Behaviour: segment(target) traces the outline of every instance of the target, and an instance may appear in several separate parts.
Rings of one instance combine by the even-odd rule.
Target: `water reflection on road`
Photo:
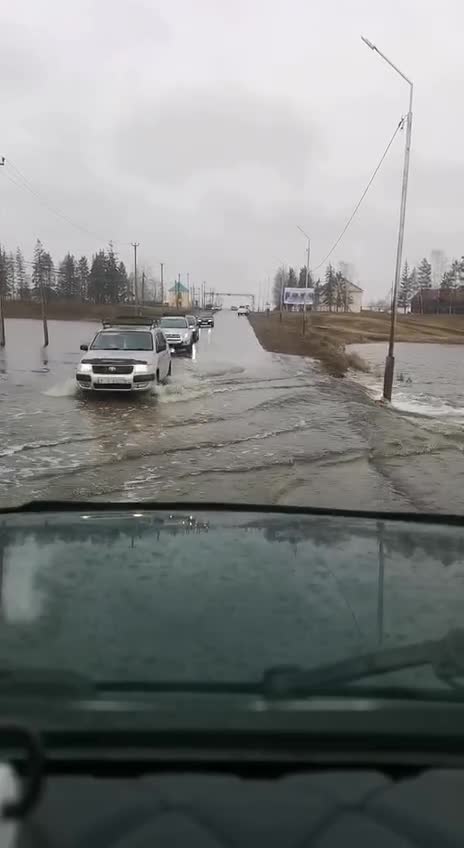
[[[172,380],[151,394],[137,397],[79,394],[73,377],[81,343],[90,341],[96,329],[95,323],[51,321],[48,360],[44,362],[40,321],[6,321],[7,347],[0,354],[0,505],[7,505],[37,498],[114,500],[177,499],[285,503],[374,508],[420,508],[424,502],[415,479],[411,492],[397,466],[398,456],[424,454],[437,436],[379,409],[353,381],[335,380],[323,374],[313,362],[265,352],[260,347],[248,322],[227,311],[217,315],[215,329],[203,329],[192,357],[174,356]],[[431,496],[431,473],[438,493],[440,469],[429,462],[426,507],[446,508],[436,493]],[[455,509],[464,509],[462,489],[456,485]]]

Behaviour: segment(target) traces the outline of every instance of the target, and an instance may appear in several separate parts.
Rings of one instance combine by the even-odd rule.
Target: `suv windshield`
[[[90,348],[92,350],[105,350],[132,351],[153,350],[153,341],[151,333],[147,332],[131,331],[127,332],[115,331],[105,331],[97,334]]]
[[[162,328],[177,328],[182,329],[188,327],[189,323],[186,318],[180,317],[167,317],[161,319],[160,326]]]

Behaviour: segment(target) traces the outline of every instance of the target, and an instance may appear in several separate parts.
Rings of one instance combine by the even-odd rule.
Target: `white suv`
[[[238,316],[248,316],[250,311],[248,306],[246,305],[240,305],[237,312]]]
[[[95,336],[90,345],[83,344],[79,347],[86,352],[76,368],[76,381],[80,388],[87,391],[146,391],[151,389],[154,383],[163,383],[171,373],[171,359],[169,347],[162,331],[153,325],[153,320],[141,318],[119,323],[104,322],[103,327]]]
[[[195,341],[196,328],[190,325],[188,318],[184,316],[166,316],[161,318],[159,323],[159,327],[164,333],[171,351],[184,351],[191,356],[193,350],[193,346]]]

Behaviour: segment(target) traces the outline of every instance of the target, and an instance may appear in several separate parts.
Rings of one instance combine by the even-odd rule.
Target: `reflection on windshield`
[[[313,669],[377,649],[441,637],[464,618],[464,598],[455,585],[464,581],[463,543],[460,528],[399,522],[377,522],[303,516],[142,511],[51,515],[46,517],[3,516],[0,522],[0,563],[4,562],[0,583],[0,668],[8,664],[12,655],[20,667],[65,668],[98,679],[192,680],[259,679],[266,668],[291,664]],[[427,687],[438,686],[432,670],[428,669]],[[395,680],[382,680],[394,693]],[[414,675],[407,685],[417,685]]]
[[[117,332],[101,332],[95,338],[91,346],[90,350],[127,350],[132,351],[153,350],[153,342],[151,334],[142,332]]]
[[[184,318],[177,318],[165,318],[161,319],[160,324],[160,328],[184,328],[188,327],[188,321]]]

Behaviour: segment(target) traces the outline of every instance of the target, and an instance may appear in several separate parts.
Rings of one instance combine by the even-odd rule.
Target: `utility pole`
[[[132,245],[134,249],[134,292],[135,302],[137,306],[139,303],[138,289],[137,272],[137,249],[140,243],[133,242]]]
[[[282,322],[282,318],[284,299],[284,284],[285,282],[284,269],[282,266],[281,271],[281,275],[280,296],[279,321]]]
[[[375,45],[362,35],[362,40],[370,49],[378,54],[409,86],[409,105],[406,123],[406,131],[404,156],[399,224],[393,293],[388,352],[385,363],[383,394],[385,400],[391,401],[395,361],[394,353],[398,292],[400,281],[406,209],[409,169],[413,114],[412,110],[413,100],[413,82]]]
[[[304,235],[307,240],[306,263],[305,286],[305,291],[303,307],[302,335],[304,335],[306,330],[306,318],[307,298],[309,283],[309,272],[310,250],[310,238],[308,234],[297,224],[297,229]]]
[[[142,289],[141,298],[142,306],[144,305],[145,293],[145,271],[143,271],[142,274]]]
[[[164,280],[163,276],[164,264],[162,261],[160,264],[160,275],[161,295],[161,300],[162,306],[164,303]]]
[[[4,347],[6,343],[5,333],[4,310],[4,300],[3,295],[0,294],[0,347]],[[0,166],[5,166],[5,158],[3,155],[0,159]]]
[[[41,311],[43,327],[44,341],[44,347],[48,347],[49,343],[48,326],[46,314],[46,302],[45,291],[43,283],[43,280],[41,280],[40,285],[41,307]]]
[[[176,294],[176,308],[179,309],[179,305],[181,297],[180,287],[181,285],[181,275],[182,274],[178,273],[178,277],[176,289],[177,289]]]
[[[4,310],[4,300],[3,295],[0,295],[0,347],[5,347],[6,341],[5,333]]]

